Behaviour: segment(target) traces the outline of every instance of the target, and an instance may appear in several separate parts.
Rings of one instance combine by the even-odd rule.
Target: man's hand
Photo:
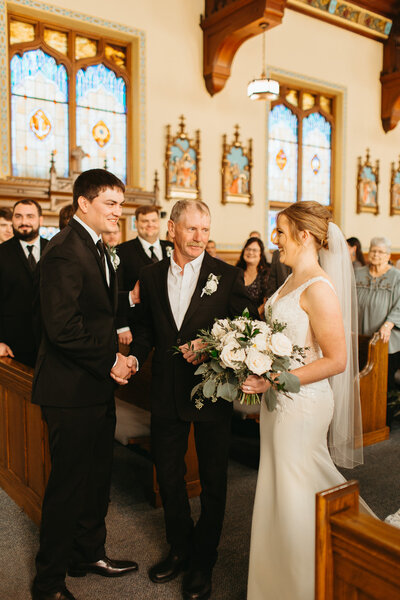
[[[118,352],[117,355],[117,362],[110,371],[110,375],[115,381],[121,385],[127,384],[129,379],[136,371],[136,361],[135,357],[131,356],[126,357]]]
[[[4,343],[0,343],[0,357],[6,357],[8,356],[14,358],[14,356],[13,352],[10,347],[6,344]]]
[[[136,304],[140,303],[140,284],[138,279],[133,289],[130,292],[129,291],[131,304]]]
[[[195,352],[199,350],[205,346],[204,342],[200,339],[195,339],[189,343],[179,346],[180,351],[181,350],[183,357],[186,361],[195,365],[199,364],[207,358],[207,354],[200,355]]]
[[[129,345],[131,344],[133,338],[130,330],[119,333],[118,334],[118,340],[120,344]]]

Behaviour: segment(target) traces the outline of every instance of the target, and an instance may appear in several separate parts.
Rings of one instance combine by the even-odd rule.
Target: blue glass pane
[[[11,125],[12,171],[14,176],[49,178],[51,152],[55,150],[55,164],[58,175],[69,176],[68,96],[68,81],[65,67],[57,64],[53,57],[46,54],[41,50],[26,51],[22,56],[15,55],[10,62],[11,84]]]
[[[331,170],[331,124],[319,113],[311,113],[309,116],[303,119],[303,153],[302,176],[302,200],[313,200],[325,205],[329,205],[331,201],[330,194]]]
[[[45,53],[40,49],[25,52],[22,57],[17,54],[13,56],[10,62],[11,88],[11,93],[30,97],[48,99],[64,102],[68,102],[68,80],[66,68],[62,65],[58,65],[53,57]],[[53,84],[48,91],[44,85],[45,83],[49,83]]]
[[[126,182],[127,125],[126,106],[126,85],[123,78],[116,76],[114,72],[103,65],[99,64],[78,71],[76,79],[76,98],[77,102],[76,119],[76,144],[82,147],[86,155],[82,162],[82,167],[86,169],[95,168],[103,168],[105,161],[108,169]]]
[[[272,251],[277,249],[277,247],[271,240],[271,236],[273,232],[276,227],[276,222],[277,214],[281,211],[278,209],[279,210],[270,209],[268,212],[268,232],[267,236],[268,248]]]
[[[296,202],[297,198],[297,173],[298,151],[298,120],[295,114],[288,108],[285,105],[281,104],[276,106],[270,111],[269,119],[268,160],[268,195],[269,201],[288,202]]]
[[[126,113],[126,85],[124,79],[116,76],[114,72],[103,65],[99,64],[78,71],[76,79],[76,102],[78,106],[95,108],[103,110],[110,110],[122,113]]]

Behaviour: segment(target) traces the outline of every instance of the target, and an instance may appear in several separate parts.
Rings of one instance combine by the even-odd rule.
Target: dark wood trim
[[[393,24],[392,30],[388,40],[384,43],[383,58],[383,69],[380,77],[381,85],[381,118],[384,131],[387,132],[395,128],[400,119],[400,15]]]

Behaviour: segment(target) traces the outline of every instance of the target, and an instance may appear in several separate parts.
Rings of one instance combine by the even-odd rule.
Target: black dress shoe
[[[184,600],[208,600],[211,595],[211,577],[212,573],[211,569],[204,569],[192,567],[184,576],[182,590]]]
[[[42,592],[33,587],[32,590],[32,599],[35,600],[76,600],[76,598],[68,591],[66,587],[59,591],[50,593],[46,592]]]
[[[165,583],[172,580],[178,576],[181,572],[187,568],[188,564],[188,558],[185,556],[175,554],[171,551],[168,556],[162,561],[150,568],[149,573],[149,578],[155,583]]]
[[[106,557],[105,558],[95,562],[89,563],[82,563],[71,565],[68,569],[68,575],[72,577],[82,577],[89,573],[93,573],[108,577],[117,577],[138,570],[138,564],[133,561],[114,560]]]

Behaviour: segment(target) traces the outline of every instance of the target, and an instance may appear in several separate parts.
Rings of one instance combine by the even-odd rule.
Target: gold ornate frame
[[[399,163],[397,169],[395,168],[395,164],[393,161],[391,164],[391,173],[390,196],[390,216],[400,214],[400,155],[399,157]]]
[[[199,173],[200,153],[200,131],[196,130],[194,140],[189,137],[185,127],[185,118],[181,114],[178,130],[175,136],[171,136],[171,126],[167,125],[165,167],[166,190],[165,196],[167,200],[192,199],[200,199]]]
[[[235,125],[232,144],[228,144],[226,134],[223,135],[223,143],[222,166],[222,196],[221,200],[222,204],[231,203],[243,203],[249,206],[253,206],[253,198],[251,190],[252,158],[252,139],[248,139],[248,148],[244,147],[239,138],[239,125]]]
[[[376,215],[379,214],[378,194],[379,178],[379,160],[376,160],[375,167],[373,167],[370,161],[370,152],[368,148],[366,151],[366,158],[364,162],[362,162],[362,158],[358,156],[357,185],[357,213],[365,212],[372,213]]]

